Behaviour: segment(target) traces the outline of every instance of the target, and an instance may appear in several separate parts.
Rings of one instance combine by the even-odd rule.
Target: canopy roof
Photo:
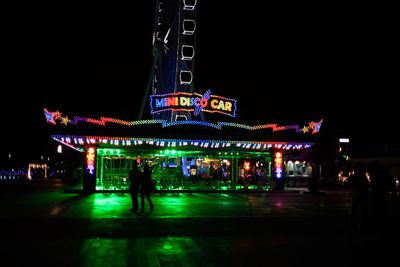
[[[164,148],[177,148],[185,150],[199,149],[204,150],[235,151],[267,151],[271,149],[294,150],[300,150],[308,148],[313,145],[315,139],[319,132],[323,120],[308,122],[304,124],[280,125],[276,123],[262,124],[253,126],[245,124],[230,122],[181,121],[173,122],[162,120],[150,120],[128,121],[108,117],[92,118],[78,116],[68,117],[57,111],[51,112],[44,108],[44,114],[48,124],[52,126],[53,139],[81,151],[86,145],[94,145],[105,148],[122,148],[137,147],[153,149]]]

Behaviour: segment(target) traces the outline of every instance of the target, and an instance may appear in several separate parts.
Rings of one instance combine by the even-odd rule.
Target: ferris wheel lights
[[[193,79],[193,75],[191,71],[187,70],[181,70],[179,77],[180,79],[180,84],[187,85],[191,84]]]
[[[182,45],[181,51],[182,59],[183,60],[192,60],[194,56],[195,51],[193,46],[189,45]]]
[[[197,2],[197,0],[183,0],[183,5],[184,5],[183,9],[186,10],[193,11],[195,9]]]
[[[195,31],[196,27],[196,22],[194,20],[190,19],[184,19],[182,24],[183,30],[183,35],[193,35]]]

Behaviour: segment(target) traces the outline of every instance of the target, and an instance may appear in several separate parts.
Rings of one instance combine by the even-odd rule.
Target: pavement
[[[226,266],[347,266],[356,264],[366,266],[398,266],[399,245],[400,199],[397,195],[390,198],[389,218],[381,228],[371,225],[363,231],[348,231],[349,196],[347,190],[327,190],[322,194],[307,194],[303,192],[265,193],[157,193],[152,195],[155,208],[151,212],[147,204],[144,214],[131,213],[130,195],[126,193],[66,194],[61,186],[51,189],[16,192],[3,192],[0,196],[0,252],[1,266]]]

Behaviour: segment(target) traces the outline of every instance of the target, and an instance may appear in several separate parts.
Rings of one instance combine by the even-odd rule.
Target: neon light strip
[[[221,130],[223,126],[228,127],[234,127],[253,131],[265,129],[270,129],[274,132],[292,130],[297,133],[309,133],[314,134],[318,133],[322,124],[323,120],[322,118],[319,122],[309,122],[308,126],[292,125],[265,124],[252,126],[244,124],[228,122],[219,122],[215,123],[200,121],[188,121],[170,122],[166,120],[150,120],[130,121],[126,121],[118,119],[106,117],[100,117],[100,119],[81,117],[76,116],[72,119],[67,122],[70,124],[76,125],[80,122],[84,122],[104,126],[108,123],[119,124],[119,125],[130,126],[144,125],[155,124],[160,124],[164,127],[167,127],[179,125],[198,125],[210,127]],[[50,112],[45,108],[45,117],[48,123],[55,124],[60,124],[63,119],[67,118],[60,115],[63,113],[55,112]],[[175,109],[178,111],[190,111],[187,109]],[[54,114],[59,114],[57,118],[55,120]],[[176,93],[172,93],[168,95],[173,95]],[[181,91],[180,94],[184,94]],[[217,110],[212,112],[218,112]],[[193,94],[187,93],[191,95]]]
[[[206,126],[218,129],[220,130],[222,128],[217,124],[207,122],[199,121],[180,121],[172,122],[164,121],[163,125],[161,126],[166,127],[167,127],[179,125],[197,125]]]
[[[275,176],[277,179],[281,179],[283,175],[283,158],[282,154],[284,154],[280,151],[276,151],[274,154],[274,158]]]
[[[89,147],[86,152],[86,169],[89,173],[93,175],[95,171],[96,157],[96,148],[94,147]]]
[[[219,140],[206,140],[184,139],[174,139],[152,138],[141,138],[119,137],[95,136],[84,136],[62,135],[53,135],[52,138],[66,145],[68,145],[78,151],[83,152],[73,145],[82,146],[86,144],[82,140],[90,140],[90,144],[94,144],[126,147],[133,146],[140,146],[145,145],[167,147],[197,147],[222,148],[234,146],[238,148],[252,150],[268,150],[271,148],[287,150],[299,150],[313,146],[313,143],[307,142],[280,142],[270,141],[272,142],[264,141],[241,141]]]
[[[174,108],[170,108],[166,107],[168,108],[157,110],[158,111],[153,111],[153,108],[151,112],[153,114],[155,114],[171,110],[172,111],[176,112],[179,111],[189,111],[189,112],[193,111],[193,108],[178,108],[172,109]]]
[[[59,142],[79,152],[83,152],[85,151],[81,148],[77,148],[71,144],[67,142],[63,141],[62,140],[57,138],[57,137],[52,136],[52,137],[54,140]]]

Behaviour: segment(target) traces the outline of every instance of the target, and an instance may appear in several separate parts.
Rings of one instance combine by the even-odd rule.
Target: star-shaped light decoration
[[[320,130],[321,124],[322,126],[323,119],[322,119],[318,122],[314,122],[313,126],[314,126],[312,130],[313,130],[312,133],[313,134],[318,133]]]
[[[58,119],[60,117],[61,113],[57,111],[55,112],[49,112],[45,107],[44,110],[44,114],[47,121],[49,123],[56,125],[56,119]]]
[[[60,118],[61,118],[62,113],[58,111],[54,112],[54,119],[57,120]]]
[[[305,134],[306,133],[309,131],[307,126],[304,126],[301,131]]]
[[[63,124],[67,125],[69,121],[68,116],[64,116],[66,117],[61,117],[60,119],[62,124]]]

